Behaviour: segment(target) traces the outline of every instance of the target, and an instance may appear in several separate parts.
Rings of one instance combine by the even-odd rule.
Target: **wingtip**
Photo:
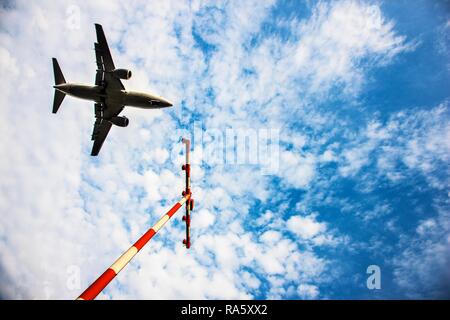
[[[91,148],[91,153],[90,155],[94,157],[97,156],[98,156],[100,150],[98,150],[100,149],[96,150],[95,145],[95,143],[92,149]]]

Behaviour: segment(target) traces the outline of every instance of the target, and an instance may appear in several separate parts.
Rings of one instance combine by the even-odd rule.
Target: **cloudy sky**
[[[74,299],[179,199],[183,183],[181,135],[193,139],[192,182],[196,207],[192,214],[192,249],[186,250],[182,244],[184,226],[179,212],[98,297],[102,299],[309,299],[450,298],[450,90],[450,1],[306,1],[75,1],[0,1],[0,64],[3,75],[0,104],[3,117],[0,132],[0,297],[11,299]],[[67,97],[56,115],[50,113],[53,100],[51,56],[57,58],[67,81],[92,84],[95,76],[94,23],[102,23],[116,66],[133,70],[133,77],[124,83],[127,89],[155,92],[174,102],[174,108],[154,111],[126,108],[123,113],[131,120],[127,128],[113,127],[98,157],[90,157],[93,104]],[[367,288],[368,266],[380,267],[381,289]]]

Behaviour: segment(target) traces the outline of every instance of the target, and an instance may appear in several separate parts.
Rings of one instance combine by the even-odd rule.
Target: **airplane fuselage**
[[[105,91],[102,86],[70,83],[63,83],[65,84],[54,85],[55,89],[60,91],[68,95],[79,98],[92,101],[99,103],[103,102],[116,104],[124,106],[128,106],[146,109],[156,109],[173,106],[170,102],[161,97],[146,93],[124,90],[106,89]]]

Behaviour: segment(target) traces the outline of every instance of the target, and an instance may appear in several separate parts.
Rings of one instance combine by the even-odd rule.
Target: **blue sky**
[[[251,299],[418,299],[449,298],[450,292],[448,264],[450,259],[449,180],[450,130],[449,97],[450,69],[450,3],[446,1],[416,1],[348,1],[134,2],[126,6],[117,2],[78,3],[69,1],[9,2],[0,10],[0,62],[10,81],[1,90],[0,106],[10,119],[1,128],[1,147],[8,151],[0,162],[2,177],[0,203],[0,293],[3,298],[73,299],[163,214],[180,197],[183,181],[180,135],[193,139],[192,180],[196,208],[192,218],[193,247],[188,251],[182,246],[184,227],[178,213],[98,298],[102,299]],[[94,80],[93,23],[102,23],[117,66],[132,69],[133,77],[124,83],[127,89],[155,92],[174,102],[174,109],[149,111],[128,108],[123,112],[131,119],[128,129],[113,128],[98,158],[89,157],[93,114],[88,102],[67,98],[56,116],[50,114],[53,77],[49,61],[55,55],[68,81],[90,83]],[[239,137],[248,137],[250,151],[252,138],[273,131],[268,158],[276,168],[266,174],[261,154],[252,161],[243,146],[225,147],[230,130]],[[366,285],[368,266],[380,266],[381,289],[369,290]],[[257,139],[258,151],[266,145]],[[17,90],[30,94],[17,95]]]

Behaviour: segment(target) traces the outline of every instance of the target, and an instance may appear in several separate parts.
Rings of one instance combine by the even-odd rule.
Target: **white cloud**
[[[243,272],[242,277],[243,281],[245,284],[247,286],[252,289],[258,289],[261,284],[261,283],[256,277],[252,275],[248,272]]]
[[[196,213],[195,216],[195,223],[193,231],[197,228],[207,228],[214,224],[215,218],[214,214],[209,211],[210,210],[203,209]]]
[[[317,222],[315,216],[312,215],[308,216],[291,216],[287,222],[287,228],[298,236],[304,239],[308,239],[312,238],[326,230],[326,224]]]
[[[337,158],[333,151],[331,150],[327,150],[321,155],[320,160],[324,162],[329,162],[337,160]]]
[[[370,5],[357,1],[340,1],[332,4],[321,3],[315,7],[313,15],[306,23],[300,24],[300,31],[301,37],[298,46],[295,50],[295,63],[300,67],[303,74],[312,78],[311,87],[314,91],[327,89],[331,86],[343,84],[347,93],[357,93],[363,83],[364,79],[360,65],[364,59],[369,59],[370,63],[385,64],[400,52],[410,49],[410,46],[405,44],[405,37],[397,36],[393,30],[393,24],[385,20],[380,9],[377,5]]]
[[[303,156],[296,152],[288,151],[281,151],[280,156],[280,175],[286,182],[294,187],[301,188],[307,187],[314,177],[315,173],[315,158],[312,154],[307,154]]]
[[[380,203],[375,205],[375,207],[371,210],[363,213],[363,217],[362,217],[365,221],[369,221],[373,219],[379,219],[384,217],[388,214],[392,212],[392,208],[389,204],[385,203]]]
[[[417,233],[421,236],[423,236],[432,232],[436,229],[437,226],[435,220],[433,219],[428,219],[421,222],[416,229]]]
[[[380,175],[384,175],[391,181],[395,183],[405,178],[412,172],[421,172],[435,188],[443,189],[448,184],[443,177],[436,176],[433,171],[438,165],[449,161],[450,147],[449,141],[450,133],[450,125],[448,113],[448,103],[445,102],[429,110],[404,112],[403,111],[392,114],[387,122],[383,124],[376,121],[371,122],[356,135],[349,147],[340,151],[339,171],[341,175],[345,177],[357,175],[364,166],[376,163]],[[399,164],[407,166],[409,170],[400,172]]]
[[[352,149],[343,151],[343,156],[347,164],[339,168],[341,174],[345,177],[350,175],[354,175],[359,172],[361,168],[366,165],[370,162],[370,152],[374,150],[375,145],[370,144],[366,144]]]
[[[409,241],[409,245],[401,252],[401,254],[393,259],[394,269],[394,281],[408,297],[417,299],[424,298],[433,298],[438,299],[447,298],[449,293],[448,284],[450,277],[448,270],[448,265],[450,261],[449,251],[450,243],[448,240],[448,228],[447,231],[447,238],[429,237],[426,241],[426,237],[408,238],[404,241]]]
[[[300,284],[297,289],[297,291],[299,295],[302,299],[317,299],[318,295],[319,295],[319,291],[317,286],[309,284]]]
[[[159,148],[157,148],[152,151],[154,152],[144,152],[142,158],[146,161],[151,162],[155,162],[159,164],[164,164],[164,162],[168,159],[169,155],[168,151],[165,149]],[[147,135],[149,131],[142,128],[141,133],[145,136]]]
[[[271,230],[270,230],[268,231],[267,231],[263,234],[262,234],[260,238],[263,242],[268,243],[273,243],[278,241],[281,239],[281,235],[279,232]]]

